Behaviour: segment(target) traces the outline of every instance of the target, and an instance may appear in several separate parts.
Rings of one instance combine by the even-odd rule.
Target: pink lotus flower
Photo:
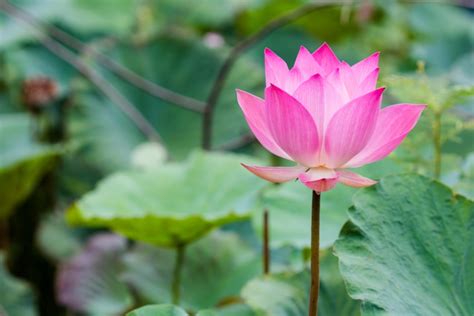
[[[298,163],[291,167],[268,167],[244,165],[249,171],[266,180],[277,183],[298,179],[308,187],[317,192],[329,191],[339,182],[352,187],[363,187],[372,185],[377,182],[347,170],[347,168],[356,168],[382,159],[392,152],[415,126],[425,106],[412,104],[396,104],[381,109],[382,94],[385,88],[375,88],[379,71],[378,65],[379,53],[374,54],[352,66],[339,60],[327,44],[323,45],[311,54],[305,47],[301,47],[293,67],[289,69],[284,61],[269,49],[265,49],[265,71],[266,79],[265,100],[241,90],[237,90],[238,102],[250,128],[263,147],[275,155]]]

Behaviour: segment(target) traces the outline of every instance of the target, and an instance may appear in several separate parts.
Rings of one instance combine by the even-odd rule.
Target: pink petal
[[[314,58],[318,63],[321,67],[323,71],[323,76],[327,75],[337,68],[340,62],[339,60],[327,43],[324,43],[312,54]]]
[[[268,129],[266,121],[265,105],[263,100],[256,96],[241,90],[236,90],[238,102],[243,112],[249,127],[262,146],[272,153],[285,159],[291,160],[291,158],[277,145]]]
[[[270,84],[274,84],[280,87],[284,87],[285,82],[287,78],[289,70],[287,65],[285,61],[268,48],[265,48],[264,53],[265,63],[265,67],[266,87],[270,86]]]
[[[336,168],[341,166],[361,151],[366,145],[372,135],[376,125],[384,88],[380,88],[350,102],[335,113],[328,125],[325,136],[325,148],[327,157],[326,166],[332,168]]]
[[[347,96],[351,99],[355,98],[361,95],[361,94],[358,95],[359,91],[358,90],[359,86],[358,85],[358,81],[356,77],[353,72],[352,68],[345,62],[341,62],[339,66],[339,70],[340,78],[347,93]]]
[[[301,74],[304,80],[318,73],[321,73],[322,71],[321,67],[319,65],[313,57],[311,53],[303,46],[301,46],[298,54],[293,68],[297,68]]]
[[[302,74],[298,68],[294,68],[289,71],[289,72],[283,85],[284,86],[278,86],[281,87],[285,91],[290,94],[294,94],[293,93],[297,88],[304,80],[303,74]]]
[[[295,161],[306,166],[313,166],[317,160],[317,155],[319,148],[319,140],[316,126],[309,112],[294,98],[276,86],[272,85],[265,90],[265,97],[268,128],[277,144]]]
[[[377,82],[379,73],[379,68],[376,68],[366,76],[359,85],[359,95],[362,95],[374,90],[376,87]]]
[[[375,69],[378,68],[379,58],[380,53],[378,52],[377,52],[352,66],[352,68],[357,79],[360,83],[365,78]]]
[[[298,176],[298,179],[309,188],[317,192],[322,192],[327,191],[335,187],[338,181],[338,174],[335,170],[319,167],[321,168],[313,168],[306,172],[302,173]]]
[[[336,112],[351,100],[348,93],[341,75],[341,71],[338,67],[335,71],[325,78],[325,92],[326,96],[325,119],[325,125],[327,125],[334,114]]]
[[[276,183],[286,182],[297,178],[299,174],[305,170],[305,167],[296,166],[292,167],[272,167],[250,166],[242,164],[245,168],[257,176],[271,182]]]
[[[356,167],[377,161],[385,157],[397,148],[410,131],[414,128],[417,122],[426,106],[414,104],[398,104],[383,108],[380,112],[374,132],[371,137],[365,148],[347,163],[344,167]]]
[[[339,177],[338,181],[348,186],[359,188],[373,185],[377,183],[377,181],[364,177],[356,173],[345,170],[338,170]]]
[[[324,92],[324,82],[322,78],[319,74],[316,74],[300,85],[296,90],[293,95],[308,111],[312,116],[317,128],[319,136],[322,137],[324,114],[325,93]]]

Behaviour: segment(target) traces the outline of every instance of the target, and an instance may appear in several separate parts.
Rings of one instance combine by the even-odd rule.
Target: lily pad
[[[220,308],[204,310],[197,313],[196,316],[257,316],[259,315],[248,306],[243,304],[233,304],[231,305],[225,306]]]
[[[126,314],[126,316],[190,316],[181,308],[173,305],[167,304],[162,304],[160,305],[147,305],[134,310]]]
[[[35,304],[35,299],[32,291],[28,284],[11,276],[5,268],[5,257],[3,253],[0,253],[0,293],[3,293],[0,296],[0,315],[29,316],[33,316],[37,315]]]
[[[342,275],[346,282],[349,294],[354,298],[364,302],[362,309],[364,315],[474,315],[474,309],[474,269],[474,203],[464,197],[454,194],[448,187],[424,177],[416,175],[388,176],[377,185],[358,192],[354,198],[354,205],[349,212],[350,221],[345,225],[335,245],[336,254],[339,258]]]
[[[258,253],[245,244],[235,233],[217,231],[206,237],[188,246],[185,251],[184,265],[182,270],[181,297],[180,305],[186,309],[197,310],[211,307],[223,302],[232,302],[237,300],[241,289],[247,281],[258,275],[261,271],[261,261]],[[146,302],[167,303],[171,301],[170,293],[173,271],[177,252],[169,249],[153,247],[139,243],[125,258],[126,269],[123,278],[134,288],[136,293]]]
[[[140,308],[133,310],[125,316],[190,316],[183,309],[174,305],[164,304],[159,305],[147,305]],[[238,305],[231,305],[231,306],[218,309],[214,309],[201,311],[196,314],[196,316],[256,316],[256,314],[246,306],[240,304]]]
[[[112,175],[101,182],[95,190],[87,194],[69,209],[67,216],[70,223],[80,225],[107,227],[132,239],[143,241],[157,246],[174,247],[189,243],[201,237],[211,230],[223,224],[248,218],[250,212],[254,207],[257,196],[264,183],[240,167],[239,163],[249,161],[248,157],[229,154],[196,152],[185,163],[173,163],[163,164],[152,170],[142,171],[138,170],[123,172]]]
[[[242,296],[245,302],[254,309],[259,315],[270,316],[304,316],[308,315],[310,275],[308,270],[304,270],[300,272],[280,273],[262,277],[250,281],[245,287],[242,292]],[[341,315],[348,316],[355,316],[360,314],[359,303],[349,297],[345,289],[344,283],[338,271],[337,260],[330,252],[326,251],[321,253],[321,261],[320,272],[321,280],[318,311],[318,315],[325,316]]]
[[[27,198],[38,182],[44,174],[53,169],[56,164],[59,153],[58,149],[50,146],[42,145],[33,141],[31,134],[32,129],[31,123],[26,115],[14,114],[0,116],[0,218],[9,216],[16,206]]]

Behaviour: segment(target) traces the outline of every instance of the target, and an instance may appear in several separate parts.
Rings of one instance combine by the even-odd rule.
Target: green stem
[[[265,209],[263,215],[263,269],[264,275],[268,275],[270,271],[270,260],[269,239],[269,217],[268,210]]]
[[[172,284],[172,303],[175,304],[179,304],[180,302],[181,290],[181,280],[182,268],[184,263],[185,255],[185,247],[184,245],[180,245],[177,249],[176,259],[174,268]]]
[[[441,112],[435,112],[434,115],[434,119],[432,127],[433,129],[434,154],[434,175],[435,179],[439,179],[441,174],[441,158],[442,154],[441,145]]]
[[[319,266],[320,224],[320,203],[321,197],[319,193],[312,191],[312,207],[311,230],[311,280],[310,295],[309,312],[309,316],[317,316],[318,305],[319,287],[320,282],[319,277]]]

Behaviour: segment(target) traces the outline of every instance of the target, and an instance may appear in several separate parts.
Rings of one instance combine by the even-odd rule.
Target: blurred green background
[[[0,277],[0,315],[119,315],[147,303],[170,303],[175,252],[162,247],[179,247],[173,235],[193,243],[188,247],[180,303],[189,312],[212,308],[208,315],[305,315],[306,297],[299,284],[306,279],[305,270],[309,240],[309,192],[292,183],[274,187],[232,170],[245,159],[277,163],[251,136],[234,96],[236,87],[262,96],[264,85],[263,48],[269,47],[292,65],[301,44],[312,51],[327,41],[342,60],[354,63],[376,51],[381,52],[379,85],[388,86],[383,105],[398,103],[424,103],[429,105],[418,125],[401,146],[386,160],[363,168],[362,174],[378,179],[389,174],[416,173],[439,180],[456,193],[474,198],[474,7],[471,1],[419,1],[367,0],[355,1],[255,0],[18,0],[0,2],[0,236],[3,266]],[[339,187],[323,198],[322,240],[323,254],[322,278],[329,288],[320,308],[320,315],[360,315],[359,303],[348,297],[330,248],[348,217],[346,211],[355,190]],[[280,273],[271,280],[260,279],[261,209],[269,209],[272,221],[272,270]],[[144,223],[128,222],[127,207],[139,213],[157,203],[167,211],[190,208],[178,219],[158,209]],[[207,142],[213,150],[238,153],[242,155],[197,153],[205,139],[205,105],[215,101],[214,117]],[[98,189],[74,210],[69,207],[104,179],[102,186],[118,194],[103,197]],[[254,36],[283,16],[291,18],[270,33]],[[153,170],[160,166],[149,180],[132,175],[139,170]],[[119,194],[128,185],[148,192],[138,195]],[[234,57],[224,78],[218,76],[229,55]],[[68,208],[69,223],[93,228],[72,227],[66,223],[64,214]],[[284,293],[270,303],[268,293]],[[187,184],[190,193],[172,189]],[[128,237],[128,242],[103,226]],[[89,217],[84,213],[89,205],[92,210]],[[102,204],[104,213],[94,213]],[[176,231],[164,232],[170,224]],[[186,178],[182,171],[195,172]],[[256,39],[247,46],[246,38]],[[213,89],[220,93],[213,99]]]

